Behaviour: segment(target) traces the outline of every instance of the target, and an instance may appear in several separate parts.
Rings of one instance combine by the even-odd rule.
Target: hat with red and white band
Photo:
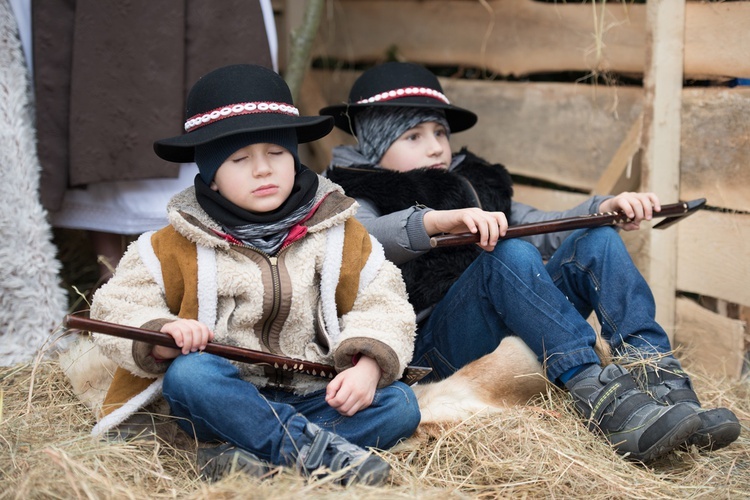
[[[411,107],[440,109],[444,111],[452,133],[462,131],[472,127],[477,122],[477,115],[471,111],[452,105],[446,96],[436,76],[426,68],[415,63],[388,62],[366,70],[353,84],[347,103],[329,106],[320,110],[320,114],[333,116],[337,127],[354,135],[354,118],[358,112],[371,107]]]
[[[193,162],[195,146],[208,143],[214,140],[236,134],[284,129],[295,129],[298,143],[314,141],[328,134],[333,128],[332,118],[320,116],[302,116],[293,104],[291,93],[285,81],[273,70],[258,65],[242,64],[218,68],[199,79],[188,94],[184,134],[154,142],[154,149],[158,156],[166,160],[176,162]]]

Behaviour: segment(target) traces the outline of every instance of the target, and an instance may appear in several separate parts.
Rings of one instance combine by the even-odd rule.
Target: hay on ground
[[[45,361],[0,368],[0,499],[23,498],[275,498],[375,498],[487,498],[510,497],[554,498],[729,498],[745,496],[750,489],[750,440],[745,426],[738,442],[714,453],[699,453],[696,449],[673,453],[648,467],[630,462],[615,454],[605,442],[590,433],[573,413],[568,395],[555,390],[523,407],[515,407],[492,417],[478,416],[456,424],[420,428],[417,435],[402,446],[381,454],[392,466],[391,483],[383,488],[357,486],[347,489],[333,485],[328,478],[306,481],[292,471],[284,470],[264,480],[235,475],[212,485],[200,480],[194,467],[196,444],[172,424],[175,438],[111,443],[90,438],[90,431],[95,421],[92,413],[74,396],[56,361]],[[750,418],[750,404],[747,381],[719,384],[698,376],[695,381],[706,405],[721,404],[730,407],[746,426]]]

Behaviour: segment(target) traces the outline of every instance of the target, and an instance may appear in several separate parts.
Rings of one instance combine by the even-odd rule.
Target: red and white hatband
[[[407,87],[383,92],[374,96],[360,100],[355,104],[362,104],[386,101],[403,97],[418,96],[430,97],[441,101],[446,104],[450,104],[450,102],[444,94],[434,89],[422,87]]]
[[[270,102],[247,102],[234,104],[215,109],[208,112],[199,114],[192,117],[185,122],[184,129],[188,132],[217,121],[234,116],[262,113],[272,113],[283,114],[291,116],[299,116],[299,110],[295,107],[286,103]]]

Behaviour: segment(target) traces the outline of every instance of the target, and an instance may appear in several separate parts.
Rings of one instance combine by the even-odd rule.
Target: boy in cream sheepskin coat
[[[412,356],[415,320],[399,270],[385,259],[381,245],[353,218],[357,204],[336,185],[299,164],[296,144],[321,138],[333,128],[330,117],[299,117],[287,86],[276,73],[260,66],[237,65],[217,69],[197,81],[188,98],[186,134],[155,142],[154,149],[161,158],[176,162],[196,161],[200,171],[194,186],[173,197],[168,207],[169,227],[143,235],[129,248],[111,280],[96,293],[91,311],[92,318],[165,332],[173,337],[180,350],[106,336],[95,336],[99,349],[119,366],[102,411],[111,424],[124,419],[140,406],[117,396],[119,389],[135,387],[127,380],[148,380],[134,400],[145,403],[161,391],[183,430],[203,441],[225,441],[202,471],[208,478],[217,478],[231,465],[256,473],[265,471],[264,464],[290,465],[307,474],[322,466],[337,472],[341,483],[381,484],[389,474],[389,465],[364,447],[388,448],[412,434],[421,419],[413,391],[398,380]],[[273,371],[261,366],[240,364],[201,351],[213,341],[336,366],[338,373],[330,382],[305,374]]]

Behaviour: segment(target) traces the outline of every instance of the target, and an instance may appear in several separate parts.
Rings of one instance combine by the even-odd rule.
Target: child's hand
[[[492,251],[497,244],[498,238],[505,235],[508,227],[507,220],[503,212],[489,212],[476,208],[466,208],[453,210],[436,210],[425,213],[423,221],[426,230],[429,236],[441,233],[450,233],[454,234],[467,232],[480,234],[480,240],[477,244],[486,251]]]
[[[656,194],[652,193],[644,193],[624,192],[601,203],[599,210],[601,212],[609,212],[622,210],[632,222],[620,225],[623,230],[638,230],[642,220],[651,220],[654,212],[659,212],[661,209],[659,200]]]
[[[162,346],[153,346],[152,354],[155,358],[164,359],[172,359],[176,357],[181,353],[186,354],[200,350],[204,350],[208,342],[214,339],[214,333],[204,324],[196,320],[184,319],[179,319],[162,326],[161,332],[169,334],[173,338],[180,349],[175,349]]]
[[[373,400],[376,389],[381,376],[381,369],[375,360],[366,356],[361,356],[356,365],[339,373],[328,385],[326,389],[326,402],[344,416],[352,416],[361,410],[370,406]]]

